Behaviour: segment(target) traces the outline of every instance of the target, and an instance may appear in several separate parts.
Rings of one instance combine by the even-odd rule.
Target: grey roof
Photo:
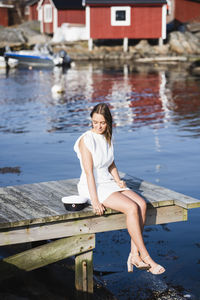
[[[52,0],[54,4],[57,9],[79,9],[83,8],[82,4],[82,0]]]
[[[30,1],[26,1],[25,6],[30,6],[35,4],[39,2],[39,0],[28,0]]]
[[[85,0],[86,4],[105,4],[109,5],[118,4],[124,5],[129,4],[165,4],[168,2],[165,0]]]

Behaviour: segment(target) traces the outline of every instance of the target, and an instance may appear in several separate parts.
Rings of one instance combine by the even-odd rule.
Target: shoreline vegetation
[[[181,27],[181,31],[173,31],[168,34],[167,38],[162,46],[158,46],[158,40],[129,40],[129,48],[127,53],[123,51],[123,40],[94,40],[94,47],[92,51],[88,51],[88,42],[86,41],[65,42],[59,43],[54,43],[52,37],[44,34],[40,34],[39,25],[38,21],[30,21],[17,26],[7,27],[0,27],[0,53],[2,56],[6,46],[9,46],[12,50],[31,49],[37,44],[48,44],[52,47],[53,52],[57,52],[63,48],[70,56],[73,61],[84,61],[119,60],[123,62],[129,62],[131,61],[140,63],[163,62],[180,62],[184,61],[192,62],[200,59],[200,23],[195,23],[187,24]]]

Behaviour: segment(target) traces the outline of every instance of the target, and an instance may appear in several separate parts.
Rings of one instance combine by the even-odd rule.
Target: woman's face
[[[107,125],[106,121],[103,115],[96,113],[94,113],[92,117],[92,119],[93,131],[98,134],[102,134],[106,131]]]

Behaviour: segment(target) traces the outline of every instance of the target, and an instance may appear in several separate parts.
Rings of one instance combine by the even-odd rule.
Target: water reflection
[[[187,74],[184,68],[181,72],[164,67],[160,68],[146,67],[132,67],[128,65],[117,66],[111,65],[106,65],[89,64],[85,65],[79,65],[67,70],[60,68],[55,68],[52,70],[17,70],[8,77],[0,73],[0,90],[4,96],[0,100],[1,109],[0,132],[22,133],[31,131],[38,127],[48,132],[72,132],[80,129],[80,125],[84,127],[88,125],[90,121],[88,112],[95,103],[103,101],[108,103],[112,111],[114,119],[114,126],[126,130],[132,131],[139,127],[146,126],[167,127],[169,123],[178,126],[180,131],[186,131],[190,135],[199,136],[200,126],[199,116],[200,104],[199,97],[200,91],[200,87],[198,79],[193,78]]]
[[[0,168],[5,172],[0,174],[0,186],[73,178],[80,176],[79,163],[73,149],[74,142],[80,133],[87,129],[90,122],[89,114],[91,107],[98,102],[103,101],[108,103],[112,110],[115,125],[114,136],[116,143],[116,163],[121,171],[152,182],[158,182],[162,185],[197,198],[199,197],[199,169],[200,103],[199,99],[200,91],[199,79],[189,76],[184,65],[153,67],[155,66],[115,65],[99,64],[81,64],[65,71],[61,69],[43,70],[16,70],[10,73],[7,79],[5,73],[0,73]],[[171,282],[175,285],[185,285],[199,295],[199,283],[198,250],[194,246],[194,240],[198,244],[199,228],[199,215],[193,222],[170,224],[171,231],[169,235],[160,228],[155,237],[153,232],[146,233],[146,239],[153,245],[154,257],[159,256],[159,262],[168,268],[166,282]],[[115,267],[116,261],[121,263],[116,265],[121,270],[126,267],[124,263],[127,257],[128,245],[124,232],[120,231],[119,244],[113,245],[117,241],[113,235],[113,242],[109,242],[112,238],[103,236],[95,252],[96,261],[95,270],[99,265],[99,271],[106,263],[106,269]],[[116,291],[127,299],[131,293],[135,294],[133,289],[144,285],[146,281],[142,277],[142,272],[130,277],[126,272],[117,272],[116,275],[108,275],[103,278]],[[178,259],[171,264],[168,254],[164,258],[162,254],[172,250],[176,252]],[[54,95],[51,88],[56,85],[60,85],[63,92]],[[20,172],[10,173],[17,165]],[[186,235],[181,239],[182,231]],[[123,288],[118,284],[123,281]],[[186,252],[192,253],[189,257]],[[119,254],[120,243],[122,247]],[[160,245],[165,238],[165,243]],[[152,284],[152,280],[147,281]]]

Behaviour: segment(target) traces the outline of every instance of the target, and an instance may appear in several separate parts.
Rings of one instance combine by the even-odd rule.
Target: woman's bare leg
[[[141,232],[143,232],[145,222],[146,218],[146,213],[147,205],[145,200],[140,196],[136,193],[131,190],[126,190],[121,193],[123,194],[129,198],[133,201],[137,203],[139,207],[141,219],[140,217],[140,224]],[[136,246],[133,240],[131,238],[131,252],[134,256],[139,254],[138,248]]]
[[[139,251],[142,257],[148,256],[149,255],[145,246],[144,243],[142,235],[141,226],[141,219],[140,212],[138,204],[128,197],[122,193],[120,192],[115,192],[110,195],[103,203],[104,206],[109,208],[114,209],[123,213],[126,215],[127,228],[131,238]]]
[[[141,258],[149,258],[144,261],[152,266],[151,267],[150,271],[154,269],[158,264],[152,260],[147,250],[143,240],[141,227],[140,222],[140,214],[139,205],[121,192],[115,192],[110,195],[103,203],[104,206],[121,212],[125,214],[126,216],[127,228],[131,238],[132,239],[140,254]],[[161,267],[160,273],[164,272],[164,268]]]

